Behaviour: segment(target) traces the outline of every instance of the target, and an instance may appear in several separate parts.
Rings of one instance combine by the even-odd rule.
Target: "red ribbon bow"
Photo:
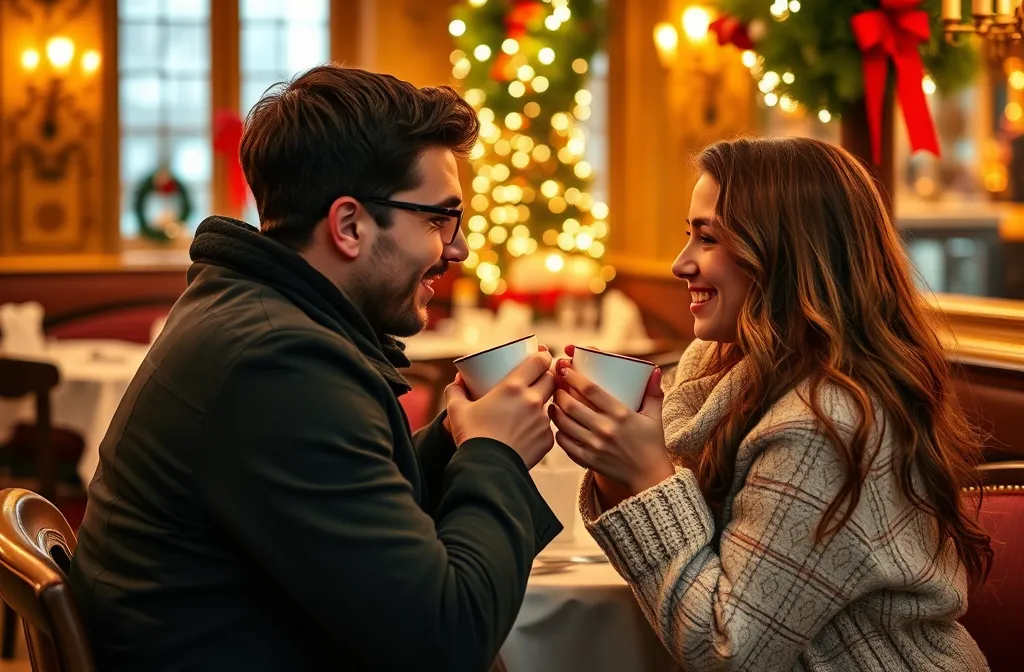
[[[240,115],[232,111],[223,110],[216,113],[214,123],[213,148],[215,152],[224,156],[228,163],[229,194],[232,205],[240,212],[246,205],[248,198],[248,187],[240,161],[239,154],[240,145],[243,129],[243,123]]]
[[[753,50],[755,45],[749,34],[749,26],[738,19],[728,15],[723,15],[713,21],[708,29],[715,34],[719,45],[731,44],[742,50]]]
[[[929,151],[938,156],[939,152],[938,140],[922,86],[924,71],[918,44],[929,41],[930,25],[928,12],[918,9],[922,0],[880,0],[880,9],[860,12],[850,20],[856,41],[863,54],[863,65],[866,111],[871,135],[873,160],[876,165],[881,163],[881,128],[889,57],[893,59],[896,69],[898,98],[908,130],[911,149]]]

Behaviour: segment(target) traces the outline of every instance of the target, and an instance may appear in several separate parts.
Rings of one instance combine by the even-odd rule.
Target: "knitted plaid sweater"
[[[815,528],[843,481],[844,471],[836,448],[818,427],[813,414],[795,391],[778,400],[739,445],[732,487],[717,519],[707,505],[691,469],[679,468],[675,476],[605,512],[598,511],[591,472],[585,477],[579,504],[587,528],[634,591],[645,615],[666,647],[686,670],[811,670],[824,672],[922,670],[976,671],[989,669],[977,645],[956,619],[966,611],[967,580],[950,543],[935,560],[937,540],[935,521],[912,506],[900,490],[892,465],[895,449],[887,436],[872,464],[858,507],[849,522],[822,543],[814,543]],[[676,464],[693,464],[718,420],[728,413],[741,388],[746,368],[744,361],[724,375],[699,378],[699,369],[713,345],[696,340],[686,351],[672,380],[666,378],[664,412],[667,444]],[[822,405],[846,439],[856,424],[858,413],[845,395],[833,390],[821,393]]]

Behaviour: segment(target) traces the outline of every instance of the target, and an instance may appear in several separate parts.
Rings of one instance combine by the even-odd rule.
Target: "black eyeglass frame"
[[[452,245],[457,237],[461,229],[464,210],[463,208],[452,208],[440,206],[429,205],[379,198],[356,198],[360,201],[402,210],[452,217],[456,219],[456,225],[450,239],[446,241],[444,241],[445,245]]]

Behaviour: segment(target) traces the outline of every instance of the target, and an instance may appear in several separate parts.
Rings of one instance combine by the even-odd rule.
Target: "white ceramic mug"
[[[649,380],[656,366],[653,362],[587,348],[576,346],[572,360],[572,368],[576,371],[596,384],[624,405],[634,410],[640,409]]]
[[[491,390],[526,359],[539,351],[538,340],[534,334],[454,360],[454,365],[461,375],[472,398],[478,399]]]

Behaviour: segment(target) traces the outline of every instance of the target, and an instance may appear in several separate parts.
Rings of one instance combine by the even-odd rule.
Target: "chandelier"
[[[1024,8],[1021,4],[1021,0],[971,0],[971,15],[964,21],[961,0],[942,0],[941,11],[947,41],[951,44],[957,44],[963,36],[976,35],[984,40],[990,55],[997,58],[1004,58],[1012,47],[1021,40],[1024,33]]]

